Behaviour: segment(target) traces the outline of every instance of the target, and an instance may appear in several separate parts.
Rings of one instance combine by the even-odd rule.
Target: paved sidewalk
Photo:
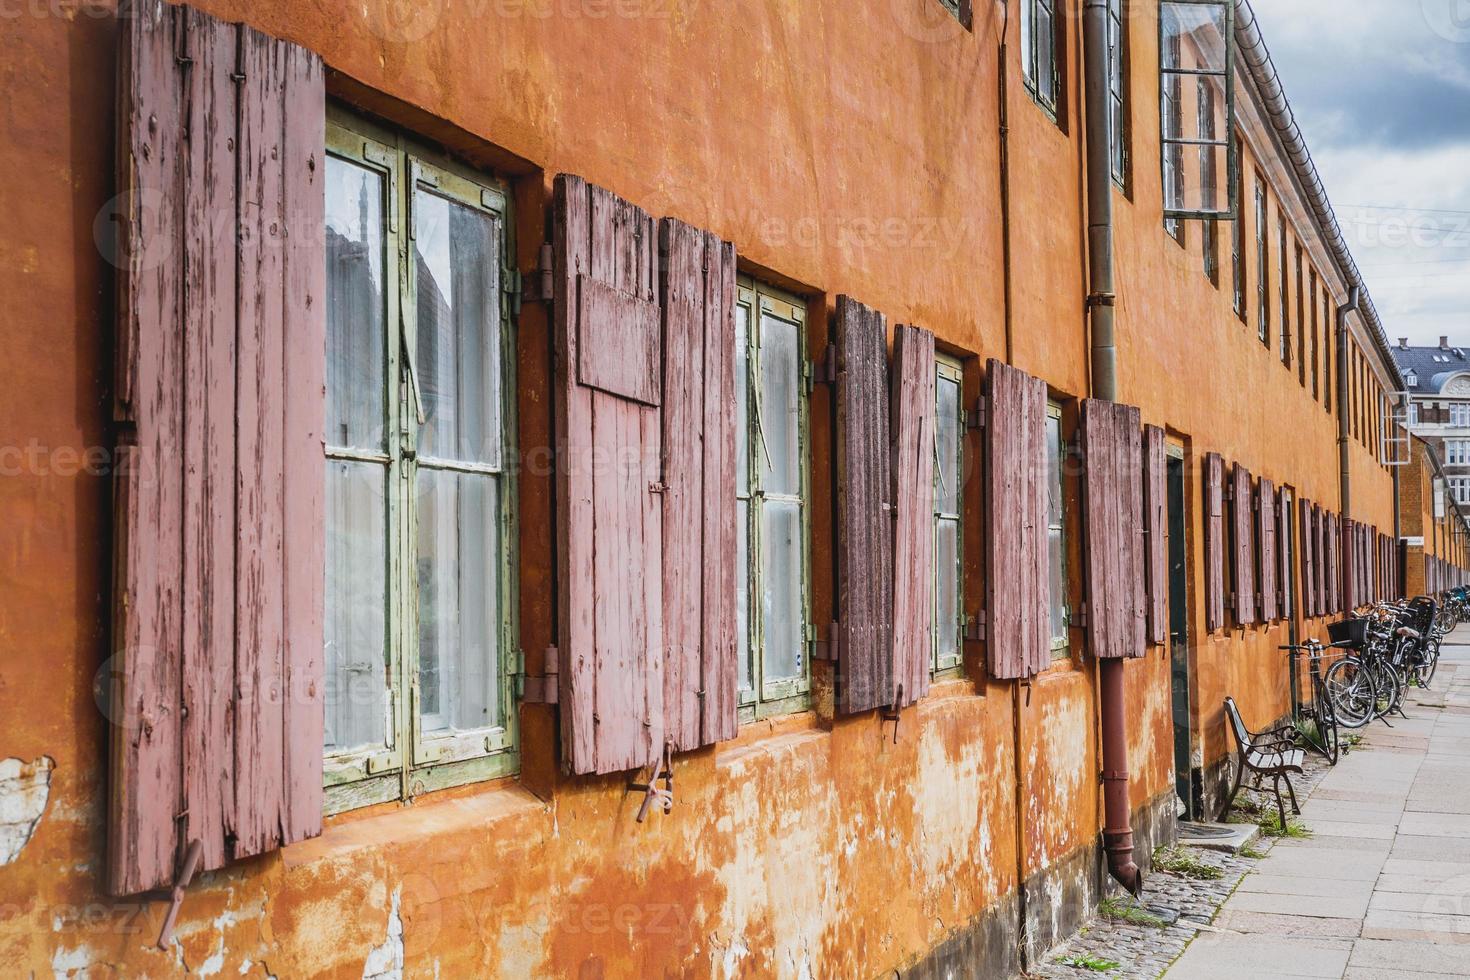
[[[1201,932],[1167,974],[1168,980],[1299,977],[1414,980],[1444,980],[1449,976],[1470,977],[1470,627],[1459,627],[1445,646],[1432,691],[1413,692],[1405,708],[1409,719],[1394,719],[1392,730],[1376,722],[1365,731],[1365,751],[1353,751],[1328,773],[1303,806],[1303,821],[1314,833],[1313,838],[1280,840],[1243,880],[1205,933]]]

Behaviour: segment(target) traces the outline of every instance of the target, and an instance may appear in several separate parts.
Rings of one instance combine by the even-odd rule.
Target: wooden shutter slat
[[[1263,623],[1273,622],[1279,617],[1276,582],[1276,550],[1278,546],[1276,529],[1275,490],[1274,482],[1262,476],[1256,498],[1256,514],[1260,553],[1258,557],[1260,610],[1260,617]]]
[[[662,391],[663,571],[664,706],[668,736],[675,749],[684,751],[736,735],[738,676],[735,597],[736,551],[734,375],[733,360],[735,268],[734,247],[714,236],[667,217],[660,222],[660,274],[664,356]]]
[[[657,493],[661,466],[662,421],[659,408],[581,383],[576,371],[582,343],[595,346],[607,356],[649,357],[647,348],[619,351],[607,347],[609,339],[629,335],[629,324],[608,318],[633,318],[640,323],[659,322],[657,241],[655,223],[640,209],[574,175],[561,174],[555,179],[553,236],[554,328],[557,363],[559,648],[559,699],[566,768],[575,773],[610,773],[652,764],[662,752],[666,738],[664,700],[662,504]],[[619,304],[580,303],[580,287],[590,280],[623,294]],[[596,317],[583,322],[579,315],[583,310]],[[657,330],[653,342],[661,348],[661,335]]]
[[[894,484],[890,497],[896,510],[893,526],[893,613],[892,617],[894,697],[899,706],[911,704],[928,693],[934,633],[934,568],[935,358],[934,334],[916,326],[899,325],[895,328],[890,417],[893,427],[892,469]]]
[[[1166,476],[1167,468],[1165,431],[1157,426],[1144,426],[1143,443],[1144,473],[1144,516],[1147,547],[1145,557],[1145,572],[1147,587],[1148,638],[1151,643],[1162,644],[1168,641],[1167,501]]]
[[[1303,497],[1299,502],[1300,546],[1302,613],[1305,619],[1317,616],[1316,601],[1316,561],[1315,536],[1312,520],[1312,504]]]
[[[1253,494],[1252,477],[1248,469],[1236,462],[1232,469],[1232,485],[1231,504],[1232,580],[1234,592],[1233,611],[1237,625],[1251,625],[1256,622],[1254,566],[1254,531],[1252,515]]]
[[[1049,478],[1047,463],[1046,383],[993,358],[987,362],[985,450],[987,541],[986,603],[987,607],[987,655],[990,673],[998,679],[1026,678],[1043,670],[1050,664],[1049,621],[1050,584],[1047,533]]]
[[[325,137],[325,102],[320,60],[304,49],[185,7],[152,5],[132,11],[124,52],[123,185],[132,202],[126,227],[131,247],[120,319],[119,415],[137,434],[118,478],[118,633],[122,640],[118,700],[125,721],[114,749],[109,888],[119,895],[167,885],[186,843],[199,841],[204,871],[320,832],[322,803],[323,429],[325,356],[323,198],[318,176]]]
[[[1142,534],[1143,475],[1139,465],[1142,435],[1138,408],[1094,399],[1084,400],[1081,414],[1084,449],[1085,551],[1089,614],[1087,624],[1090,650],[1098,658],[1142,657],[1145,651]]]
[[[885,317],[846,295],[838,297],[836,308],[836,346],[838,362],[838,605],[841,634],[837,691],[839,710],[850,714],[893,703],[892,599],[893,595],[891,489]]]
[[[1205,535],[1206,621],[1208,630],[1213,631],[1224,627],[1225,585],[1225,532],[1223,506],[1224,464],[1219,454],[1209,453],[1204,456]]]

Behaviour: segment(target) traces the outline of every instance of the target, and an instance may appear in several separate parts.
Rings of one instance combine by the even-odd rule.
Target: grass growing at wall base
[[[1132,924],[1163,928],[1166,924],[1163,920],[1139,906],[1129,903],[1123,899],[1115,897],[1104,900],[1099,907],[1099,914],[1110,920],[1127,922]]]
[[[1106,972],[1118,969],[1120,965],[1118,962],[1091,956],[1079,955],[1064,958],[1060,961],[1062,965],[1097,972]]]
[[[1224,876],[1224,870],[1203,860],[1184,847],[1175,846],[1157,848],[1153,858],[1153,867],[1159,870],[1173,873],[1185,878],[1196,880],[1218,880]]]
[[[1299,821],[1288,819],[1285,828],[1281,824],[1279,815],[1275,811],[1265,813],[1256,821],[1264,835],[1272,837],[1286,837],[1298,839],[1306,839],[1313,836],[1312,831],[1304,824]]]

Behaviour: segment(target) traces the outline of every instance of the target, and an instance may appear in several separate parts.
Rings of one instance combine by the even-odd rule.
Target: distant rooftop
[[[1442,336],[1437,346],[1410,346],[1406,338],[1402,338],[1390,349],[1410,392],[1421,395],[1440,393],[1447,381],[1454,376],[1470,371],[1470,347],[1462,347],[1452,344],[1447,336]]]

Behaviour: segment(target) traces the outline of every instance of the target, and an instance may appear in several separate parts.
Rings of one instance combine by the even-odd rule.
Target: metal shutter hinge
[[[557,704],[559,687],[558,664],[558,652],[556,646],[549,646],[544,653],[543,672],[541,676],[528,676],[524,670],[524,652],[520,653],[522,670],[518,675],[518,685],[521,689],[521,697],[524,702],[536,704]]]
[[[838,372],[837,358],[837,349],[835,344],[828,343],[823,352],[820,361],[819,379],[824,383],[830,385],[836,385]]]
[[[554,284],[553,269],[554,261],[552,244],[544,243],[540,246],[537,272],[539,281],[539,292],[538,299],[545,303],[552,303],[554,295]]]
[[[813,660],[834,661],[838,660],[840,629],[838,622],[834,621],[829,626],[829,638],[825,641],[817,638],[814,625],[807,623],[808,641]]]
[[[965,618],[963,639],[969,641],[984,641],[986,637],[986,614],[983,610]]]
[[[511,316],[518,316],[521,310],[523,286],[521,272],[516,269],[507,269],[504,274],[503,291],[507,294],[510,305]]]
[[[965,414],[965,425],[967,430],[979,430],[984,428],[986,424],[986,414],[985,399],[977,398],[975,407]]]

